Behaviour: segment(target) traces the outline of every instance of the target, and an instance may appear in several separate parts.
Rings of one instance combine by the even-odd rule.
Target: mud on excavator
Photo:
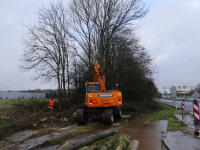
[[[122,94],[119,90],[117,85],[115,85],[113,90],[106,90],[105,83],[105,75],[102,70],[96,58],[94,60],[94,77],[93,82],[88,82],[88,80],[85,84],[86,93],[85,98],[85,104],[84,102],[85,107],[80,107],[76,112],[76,116],[75,116],[77,124],[86,124],[88,120],[88,118],[97,118],[102,119],[102,123],[106,125],[110,125],[113,124],[115,118],[117,119],[121,119],[122,115],[122,108],[121,110],[122,104]]]

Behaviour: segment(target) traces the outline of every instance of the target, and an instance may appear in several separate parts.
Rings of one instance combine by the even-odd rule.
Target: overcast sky
[[[143,0],[149,7],[149,12],[139,23],[141,26],[138,32],[142,45],[147,48],[154,61],[157,66],[156,83],[159,89],[162,90],[163,86],[169,86],[173,85],[177,86],[190,85],[196,85],[200,80],[200,69],[199,65],[200,59],[200,0]],[[0,90],[24,90],[40,88],[41,89],[45,89],[49,88],[53,89],[57,89],[57,84],[54,82],[46,84],[42,84],[41,80],[34,82],[30,79],[34,76],[34,72],[28,72],[24,73],[19,71],[18,65],[20,65],[19,59],[23,53],[23,46],[21,43],[22,36],[26,34],[26,28],[22,26],[22,23],[27,25],[31,22],[36,22],[36,17],[35,12],[37,12],[39,6],[48,4],[51,0],[1,0],[0,5],[0,80]]]
[[[148,14],[142,21],[142,26],[139,31],[139,35],[141,39],[141,43],[145,46],[153,58],[155,63],[158,67],[157,80],[157,85],[161,90],[165,86],[169,86],[173,85],[178,86],[189,85],[197,85],[200,81],[200,17],[200,0],[146,0],[144,1],[153,2],[149,4],[150,9]]]

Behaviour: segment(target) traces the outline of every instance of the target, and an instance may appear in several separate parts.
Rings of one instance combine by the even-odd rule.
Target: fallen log
[[[109,150],[114,146],[115,142],[115,140],[111,139],[113,140],[110,140],[107,142],[102,146],[101,146],[99,150]]]
[[[69,141],[60,147],[58,150],[75,150],[81,148],[81,147],[86,146],[96,141],[106,138],[106,137],[114,135],[117,131],[117,129],[112,127],[112,128],[109,129],[95,134],[89,136],[83,139],[75,141]]]
[[[113,147],[112,149],[117,150],[126,150],[126,148],[127,148],[130,141],[130,136],[128,135],[122,135],[124,136],[120,136],[120,137],[116,143]]]
[[[89,150],[96,150],[97,146],[95,145],[90,145],[89,148]]]
[[[77,150],[90,150],[88,146],[85,146],[83,147]]]
[[[136,140],[132,140],[129,144],[127,150],[139,150],[140,143],[138,143],[140,142]]]

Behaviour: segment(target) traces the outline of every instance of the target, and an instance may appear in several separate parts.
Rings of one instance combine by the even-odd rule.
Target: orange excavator
[[[81,107],[77,110],[76,115],[76,122],[79,124],[86,124],[88,120],[88,118],[97,118],[102,119],[103,124],[108,125],[112,125],[116,117],[116,119],[121,119],[122,115],[122,108],[121,110],[122,104],[122,94],[119,90],[117,84],[113,86],[113,90],[106,90],[105,83],[105,75],[102,70],[96,58],[94,60],[94,75],[93,82],[88,82],[88,80],[85,84],[86,93],[85,100],[85,107]]]

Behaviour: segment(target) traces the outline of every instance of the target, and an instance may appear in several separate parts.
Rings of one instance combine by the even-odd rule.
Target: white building
[[[175,86],[173,86],[170,88],[171,96],[172,97],[174,98],[177,97],[177,91]]]
[[[41,99],[46,98],[46,93],[33,93],[19,92],[10,92],[0,91],[0,99]]]

